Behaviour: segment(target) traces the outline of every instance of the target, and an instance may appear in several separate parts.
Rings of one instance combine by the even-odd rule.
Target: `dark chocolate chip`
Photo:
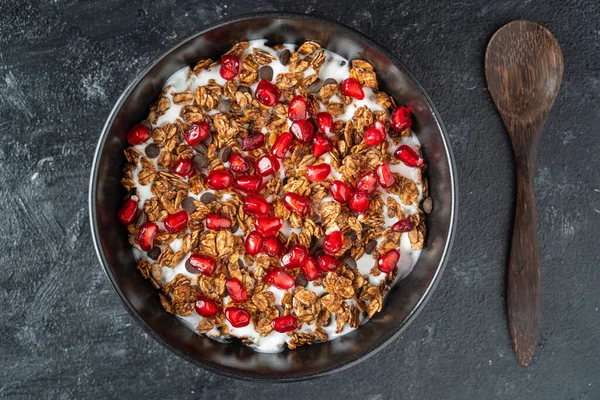
[[[291,55],[291,51],[288,49],[284,49],[280,54],[279,58],[282,65],[287,66],[289,63]]]
[[[146,213],[143,211],[141,212],[140,212],[136,220],[135,225],[138,229],[140,227],[148,221]]]
[[[197,153],[207,155],[207,149],[205,145],[201,144],[194,146],[193,148]]]
[[[192,161],[193,165],[196,170],[199,170],[208,166],[208,159],[206,155],[200,153],[195,155],[192,159]]]
[[[192,274],[199,274],[199,271],[193,267],[190,263],[189,258],[188,258],[185,263],[185,267],[188,272]]]
[[[269,80],[267,81],[272,81],[274,73],[273,68],[269,66],[264,66],[259,69],[259,78],[262,79]]]
[[[191,213],[195,211],[196,211],[197,207],[194,203],[194,198],[187,196],[189,197],[184,198],[181,204],[181,208],[185,211]]]
[[[149,257],[153,260],[158,260],[159,257],[161,253],[161,249],[159,247],[155,246],[148,252],[147,253],[148,257]]]
[[[232,102],[231,101],[227,99],[224,99],[220,101],[218,105],[218,111],[222,113],[227,113],[231,110],[232,106]]]
[[[323,83],[323,86],[330,85],[328,84],[333,84],[337,85],[338,84],[337,80],[336,80],[332,78],[330,78],[326,79]]]
[[[340,66],[344,66],[348,63],[344,60],[340,61]]]
[[[200,201],[205,204],[209,204],[217,200],[216,196],[212,193],[208,192],[201,195],[203,196],[200,197]]]
[[[350,256],[344,256],[342,260],[348,268],[353,269],[357,269],[357,264],[355,260]]]
[[[219,152],[219,157],[223,163],[229,162],[228,161],[231,155],[232,150],[231,147],[227,146],[224,146]]]
[[[253,94],[252,93],[250,88],[246,86],[241,86],[238,88],[238,92],[239,91],[243,93]]]
[[[308,86],[308,90],[313,93],[319,92],[319,91],[323,85],[323,81],[319,78],[317,78],[314,82],[309,85]]]
[[[240,269],[243,269],[245,267],[244,263],[241,258],[238,258],[238,265]]]
[[[308,283],[308,282],[307,278],[303,275],[298,275],[295,280],[295,285],[305,287]]]
[[[366,244],[365,249],[365,253],[368,254],[372,254],[372,253],[377,245],[377,241],[372,239]]]
[[[288,183],[289,179],[287,176],[285,176],[282,181],[282,186],[284,186]]]
[[[433,206],[433,201],[431,197],[427,197],[423,202],[422,206],[425,213],[430,214],[432,210]]]
[[[239,228],[239,224],[236,222],[230,229],[231,233],[235,233],[237,232]]]
[[[160,149],[156,144],[152,143],[145,147],[145,153],[149,158],[153,159],[159,156],[160,154]]]

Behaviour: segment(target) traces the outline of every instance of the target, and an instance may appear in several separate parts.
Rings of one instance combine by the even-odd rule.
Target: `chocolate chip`
[[[148,252],[147,253],[148,257],[149,257],[153,260],[158,260],[159,257],[161,253],[161,249],[159,247],[155,246]]]
[[[344,66],[348,63],[344,60],[340,61],[340,66]]]
[[[187,196],[189,197],[184,198],[181,204],[182,209],[187,212],[191,213],[195,211],[196,211],[197,207],[194,203],[194,198]]]
[[[289,63],[291,55],[291,51],[288,49],[284,49],[280,54],[279,58],[282,65],[287,66]]]
[[[208,192],[201,195],[200,201],[205,204],[209,204],[217,200],[216,196],[212,193]]]
[[[153,159],[159,156],[160,154],[160,148],[155,144],[154,143],[147,145],[145,148],[145,153],[149,158]]]
[[[207,147],[202,144],[200,144],[193,147],[193,148],[197,153],[207,155]]]
[[[355,242],[357,240],[357,236],[355,231],[351,230],[348,236],[348,239],[353,242]]]
[[[239,224],[236,222],[230,229],[231,233],[235,233],[237,232],[239,228]]]
[[[199,170],[208,166],[208,160],[207,155],[199,153],[195,155],[192,159],[192,161],[193,165],[196,170]]]
[[[240,269],[243,269],[245,267],[244,263],[241,258],[238,258],[238,265]]]
[[[273,73],[274,75],[273,68],[269,66],[264,66],[259,69],[259,77],[260,79],[264,79],[270,81],[273,79]]]
[[[218,111],[222,113],[227,113],[231,110],[232,106],[232,102],[231,101],[227,99],[224,99],[220,101],[218,105]]]
[[[339,83],[336,80],[332,78],[330,78],[326,79],[323,83],[323,86],[330,85],[328,84],[333,84],[337,85]]]
[[[305,287],[308,283],[308,282],[307,278],[303,275],[298,275],[295,280],[295,285]]]
[[[366,244],[365,249],[365,253],[367,254],[371,254],[374,250],[377,245],[377,241],[372,239]]]
[[[141,227],[141,226],[148,221],[147,216],[145,212],[143,210],[138,216],[136,220],[135,225],[137,228]]]
[[[342,260],[348,268],[353,269],[357,269],[357,264],[355,260],[350,256],[344,256]]]
[[[250,88],[246,86],[241,86],[238,88],[238,92],[239,91],[243,93],[253,94],[252,93]]]
[[[323,85],[323,81],[319,78],[317,78],[314,82],[309,85],[308,86],[308,90],[313,93],[319,92],[319,91]]]
[[[199,271],[193,267],[190,263],[190,258],[188,258],[185,263],[185,267],[188,272],[192,274],[199,274]]]
[[[433,201],[431,197],[427,197],[423,202],[422,206],[425,213],[430,214],[432,210],[433,206]]]
[[[283,178],[282,182],[282,186],[284,186],[288,183],[289,179],[287,176]]]
[[[213,134],[209,134],[202,142],[205,146],[207,146],[211,144],[213,140],[212,135]]]
[[[227,146],[224,146],[219,152],[219,157],[223,163],[229,162],[228,161],[231,155],[232,150],[231,147]]]

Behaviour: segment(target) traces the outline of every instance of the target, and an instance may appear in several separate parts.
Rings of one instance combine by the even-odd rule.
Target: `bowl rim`
[[[436,288],[446,266],[455,237],[457,223],[456,218],[458,207],[458,185],[456,173],[456,164],[446,127],[430,96],[405,65],[386,49],[365,35],[354,29],[335,21],[323,17],[291,12],[256,12],[220,19],[207,25],[174,44],[146,65],[127,86],[115,103],[102,129],[94,154],[90,176],[88,205],[93,244],[104,273],[126,309],[136,322],[152,337],[163,346],[187,361],[219,375],[237,379],[264,382],[293,382],[318,378],[347,369],[376,354],[397,338],[411,323],[422,310]],[[258,19],[283,19],[302,20],[332,26],[343,35],[356,39],[374,48],[406,75],[407,79],[421,95],[440,131],[445,153],[448,160],[451,198],[450,220],[447,237],[438,266],[430,284],[398,330],[392,333],[388,337],[363,351],[346,363],[306,373],[293,373],[278,375],[268,374],[239,369],[207,361],[200,362],[190,357],[182,350],[166,341],[149,326],[138,313],[116,283],[109,269],[108,264],[100,243],[100,234],[96,220],[97,180],[100,155],[115,119],[124,102],[134,89],[155,66],[179,47],[192,40],[211,31],[234,23]]]

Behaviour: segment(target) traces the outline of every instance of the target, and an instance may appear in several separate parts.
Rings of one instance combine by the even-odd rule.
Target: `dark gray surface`
[[[600,276],[598,236],[600,220],[600,187],[597,130],[600,123],[600,4],[594,1],[489,2],[485,0],[430,3],[414,2],[263,2],[252,0],[237,4],[212,0],[203,3],[160,1],[148,6],[139,1],[103,1],[80,3],[58,0],[35,5],[0,1],[0,214],[0,268],[0,398],[208,398],[212,399],[273,398],[381,399],[398,398],[525,398],[600,399]],[[422,313],[397,341],[364,363],[330,377],[304,383],[261,385],[224,379],[197,368],[169,353],[145,334],[121,305],[97,263],[89,233],[87,203],[88,174],[97,138],[111,106],[138,70],[168,47],[206,24],[226,16],[268,10],[308,12],[343,22],[374,38],[403,60],[429,92],[445,120],[454,147],[461,187],[458,237],[444,277]],[[486,43],[497,28],[518,17],[531,19],[546,25],[561,43],[565,62],[564,82],[541,141],[536,178],[538,214],[542,258],[543,312],[541,339],[533,365],[526,369],[517,366],[510,343],[504,309],[505,272],[512,221],[514,168],[508,138],[485,88],[483,57]]]

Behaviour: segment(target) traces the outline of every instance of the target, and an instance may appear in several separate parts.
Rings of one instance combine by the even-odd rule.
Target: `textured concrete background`
[[[596,1],[451,1],[430,2],[268,1],[248,0],[236,5],[232,0],[186,1],[83,1],[47,0],[37,4],[0,1],[0,214],[4,217],[0,227],[0,398],[195,398],[226,399],[267,398],[388,399],[405,398],[483,399],[515,398],[600,399],[600,250],[598,244],[600,217],[599,141],[600,111],[600,4]],[[458,236],[443,280],[422,313],[397,341],[364,363],[327,378],[304,383],[268,385],[234,381],[212,375],[172,355],[144,333],[123,308],[99,267],[90,239],[87,205],[88,174],[97,138],[112,105],[137,71],[168,47],[208,23],[227,16],[265,10],[296,11],[328,17],[354,27],[384,45],[405,62],[430,93],[448,126],[458,165],[461,199]],[[544,23],[561,42],[565,61],[565,80],[541,141],[536,178],[540,240],[542,248],[543,316],[540,344],[533,364],[527,370],[517,366],[507,330],[504,301],[505,277],[514,197],[514,172],[508,138],[486,90],[483,66],[485,45],[495,30],[507,22],[522,17]]]

